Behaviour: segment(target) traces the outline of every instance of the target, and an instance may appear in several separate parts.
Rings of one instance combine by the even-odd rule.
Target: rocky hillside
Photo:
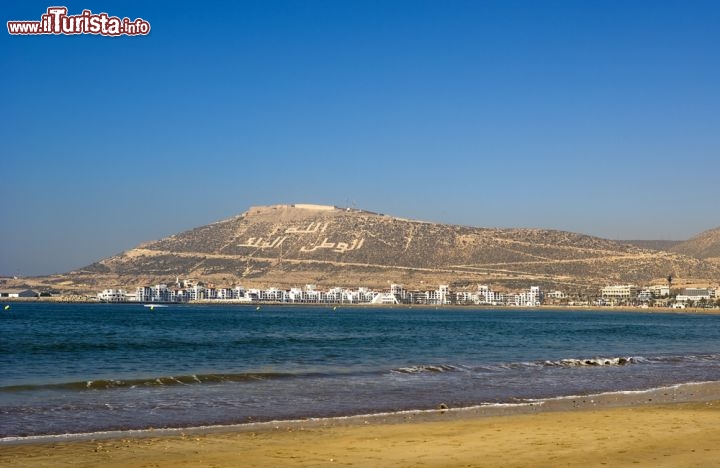
[[[575,233],[538,229],[492,229],[438,224],[409,220],[361,210],[299,204],[255,207],[238,216],[142,245],[118,255],[104,259],[80,270],[52,279],[57,287],[75,287],[89,290],[120,286],[130,287],[174,280],[176,276],[227,285],[292,287],[312,283],[323,285],[385,287],[393,281],[412,288],[435,287],[439,283],[450,283],[458,287],[489,283],[497,287],[526,287],[531,284],[568,289],[582,289],[615,282],[645,282],[664,279],[669,273],[678,278],[720,279],[720,267],[676,253],[648,250],[628,244]]]
[[[621,242],[633,245],[644,249],[669,251],[670,250],[677,245],[684,241],[670,240],[623,240]]]
[[[720,227],[705,231],[697,235],[686,241],[680,243],[672,247],[671,251],[701,259],[710,260],[720,264]]]

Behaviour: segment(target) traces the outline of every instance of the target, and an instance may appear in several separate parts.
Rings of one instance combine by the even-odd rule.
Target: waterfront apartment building
[[[402,285],[396,284],[391,284],[390,290],[390,294],[394,295],[399,303],[403,303],[407,302],[408,298],[408,291],[405,290]]]
[[[128,301],[128,296],[126,291],[122,289],[106,289],[101,292],[97,294],[98,299],[103,302],[124,302]]]
[[[518,305],[524,306],[528,306],[533,307],[541,305],[543,301],[543,294],[538,286],[532,286],[529,290],[520,294],[520,302]]]
[[[539,286],[532,286],[530,290],[517,293],[504,294],[503,303],[508,306],[529,307],[535,307],[541,305],[543,298]]]
[[[562,291],[556,290],[545,294],[545,297],[555,300],[562,300],[567,298],[567,295]]]
[[[427,304],[436,305],[445,305],[450,303],[449,285],[440,285],[438,289],[433,291],[428,291]]]
[[[702,288],[684,288],[681,293],[676,297],[676,301],[681,302],[694,302],[703,300],[703,299],[707,301],[711,299],[711,294],[710,290]],[[712,296],[715,297],[714,290]]]
[[[642,302],[646,302],[652,300],[654,296],[654,294],[648,289],[642,289],[644,290],[640,290],[637,296],[637,300]]]
[[[451,297],[454,297],[456,304],[495,305],[500,305],[530,307],[541,305],[544,300],[544,296],[539,286],[533,286],[528,290],[515,293],[504,293],[493,291],[486,285],[479,285],[476,292],[463,291],[451,293]]]
[[[474,302],[476,304],[499,305],[505,303],[505,294],[495,291],[491,290],[489,286],[485,285],[478,285],[477,293]]]
[[[629,285],[615,285],[603,287],[601,291],[601,295],[603,299],[620,300],[631,300],[637,298],[639,292],[639,288],[637,286],[628,284]]]
[[[670,287],[667,285],[654,285],[647,288],[647,289],[653,296],[657,298],[660,297],[668,297],[670,294]]]

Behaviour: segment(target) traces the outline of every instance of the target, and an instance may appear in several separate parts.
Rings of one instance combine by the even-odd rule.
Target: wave
[[[543,365],[550,367],[574,367],[597,366],[623,366],[643,362],[647,362],[647,359],[640,357],[611,357],[607,358],[603,357],[594,357],[596,358],[584,359],[564,359],[556,361],[544,361]]]
[[[640,356],[615,356],[603,357],[599,356],[587,358],[566,358],[554,360],[543,360],[523,362],[497,363],[472,366],[449,364],[436,364],[408,366],[392,369],[390,373],[407,374],[438,373],[447,372],[499,372],[522,369],[559,368],[600,367],[621,367],[640,364],[648,364],[717,363],[720,359],[720,355],[716,354],[697,354],[699,355],[665,356],[646,357]]]
[[[103,379],[66,382],[1,386],[0,391],[10,393],[43,390],[86,391],[95,390],[128,389],[142,387],[155,387],[189,385],[233,383],[283,379],[347,377],[365,375],[385,375],[389,371],[380,369],[360,371],[356,370],[322,372],[263,372],[196,374],[128,379]],[[570,358],[524,362],[497,363],[478,365],[448,364],[424,364],[404,366],[390,369],[389,374],[416,375],[450,373],[499,373],[516,370],[552,368],[562,368],[623,367],[633,365],[702,365],[706,364],[717,365],[720,361],[720,354],[696,354],[692,355],[670,355],[649,357],[637,356],[621,356],[578,358]]]
[[[17,392],[37,390],[73,390],[77,391],[117,389],[126,388],[208,384],[267,380],[302,377],[320,377],[324,375],[319,373],[307,373],[303,374],[291,373],[240,373],[236,374],[198,374],[175,376],[168,376],[134,379],[105,379],[31,385],[17,385],[0,387],[0,392]]]
[[[505,363],[485,365],[474,367],[470,367],[462,365],[440,364],[408,366],[392,369],[390,373],[409,374],[453,372],[497,372],[517,369],[532,368],[555,367],[564,367],[568,368],[577,367],[604,366],[622,366],[649,361],[645,358],[639,357],[594,357],[592,358],[571,358],[567,359],[524,362]]]
[[[440,364],[442,365],[420,365],[396,368],[391,370],[391,373],[413,374],[427,372],[437,373],[446,372],[460,371],[465,369],[464,366],[460,366],[448,365]]]
[[[555,360],[549,360],[515,363],[500,364],[481,367],[480,369],[493,370],[546,367],[551,368],[601,367],[621,367],[630,365],[645,364],[672,364],[715,363],[720,362],[720,355],[716,354],[698,354],[696,355],[664,355],[650,357],[640,356],[617,356],[603,357],[599,356],[588,358],[566,358]]]

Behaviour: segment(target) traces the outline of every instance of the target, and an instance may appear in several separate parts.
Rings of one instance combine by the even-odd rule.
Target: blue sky
[[[1,86],[0,139],[2,226],[0,233],[0,274],[33,275],[67,271],[150,240],[235,215],[254,205],[297,203],[347,204],[404,217],[474,226],[555,228],[612,238],[682,239],[719,225],[720,175],[720,2],[711,1],[416,1],[96,2],[61,2],[74,15],[85,9],[151,22],[151,34],[133,37],[0,35]],[[38,20],[52,3],[26,1],[0,5],[3,20]]]

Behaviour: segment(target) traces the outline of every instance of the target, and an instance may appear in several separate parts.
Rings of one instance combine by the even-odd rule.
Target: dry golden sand
[[[464,466],[662,466],[670,467],[720,466],[720,401],[649,406],[554,412],[494,417],[443,420],[442,415],[432,422],[417,422],[304,427],[301,423],[290,428],[252,432],[207,433],[149,438],[118,439],[47,444],[0,446],[0,466],[79,467],[105,466],[114,467],[227,466],[358,466],[362,467],[411,466],[459,467]]]

